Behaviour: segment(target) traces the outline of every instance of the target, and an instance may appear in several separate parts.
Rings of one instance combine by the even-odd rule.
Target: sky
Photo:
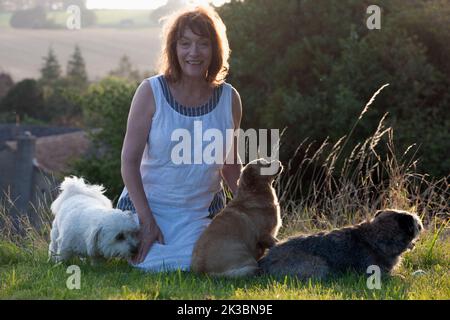
[[[167,0],[130,0],[126,1],[122,0],[87,0],[86,5],[88,9],[135,9],[150,10],[155,9],[167,3]],[[229,2],[229,0],[187,0],[187,3],[194,4],[203,4],[209,2],[216,6],[219,6],[226,2]]]

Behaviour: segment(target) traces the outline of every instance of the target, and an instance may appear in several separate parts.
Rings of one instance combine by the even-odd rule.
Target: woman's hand
[[[132,260],[133,264],[141,263],[145,258],[150,250],[153,243],[157,241],[161,244],[164,244],[164,240],[163,235],[159,227],[154,219],[152,222],[141,223],[140,227],[139,236],[138,236],[140,243],[138,252],[136,256]]]

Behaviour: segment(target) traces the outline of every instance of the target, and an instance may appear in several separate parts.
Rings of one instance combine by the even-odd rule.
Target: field
[[[132,27],[149,27],[156,24],[157,22],[152,22],[149,17],[151,11],[141,10],[94,10],[95,14],[97,18],[96,23],[96,27],[118,27],[123,19],[124,20],[132,21]],[[50,19],[56,24],[64,26],[66,22],[67,16],[67,12],[51,12],[46,16]]]
[[[105,76],[108,72],[116,68],[121,57],[127,55],[135,68],[141,71],[154,70],[160,48],[159,27],[143,29],[110,29],[106,28],[82,29],[77,31],[63,30],[46,30],[4,29],[0,30],[0,69],[11,74],[15,82],[25,78],[38,78],[43,62],[43,57],[47,55],[49,48],[52,46],[64,73],[68,61],[74,50],[76,43],[80,47],[85,61],[88,75],[91,80]]]
[[[151,21],[149,18],[151,11],[145,10],[94,10],[96,17],[96,27],[115,27],[120,25],[121,20],[131,20],[133,24],[132,27],[147,27],[154,26],[157,21]],[[52,11],[47,13],[47,18],[56,24],[63,27],[66,25],[66,20],[69,14],[63,11],[59,12]],[[9,21],[12,14],[8,12],[0,12],[0,28],[10,28]]]
[[[15,29],[8,26],[9,14],[5,13],[0,14],[0,70],[10,73],[16,82],[25,78],[37,78],[43,62],[43,57],[47,55],[49,47],[53,47],[64,73],[69,57],[73,53],[76,43],[80,46],[86,65],[89,78],[95,80],[102,77],[115,68],[123,55],[127,55],[136,69],[142,71],[151,71],[155,69],[160,49],[160,27],[144,24],[144,11],[124,11],[101,11],[98,15],[98,26],[94,28],[83,28],[79,30],[58,29],[52,30]],[[137,28],[116,28],[110,27],[122,19],[129,17],[134,21]],[[65,16],[60,13],[56,13],[53,19],[58,23],[64,21]]]

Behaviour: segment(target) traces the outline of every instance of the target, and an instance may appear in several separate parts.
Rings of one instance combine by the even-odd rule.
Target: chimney
[[[17,113],[16,115],[16,120],[15,125],[13,125],[11,130],[11,134],[13,138],[13,139],[17,139],[17,135],[18,137],[22,132],[22,130],[20,122],[20,117]]]
[[[15,163],[14,188],[13,199],[16,199],[16,208],[19,214],[27,213],[32,191],[33,173],[33,161],[35,153],[35,148],[36,138],[29,132],[27,131],[17,137],[17,147]]]

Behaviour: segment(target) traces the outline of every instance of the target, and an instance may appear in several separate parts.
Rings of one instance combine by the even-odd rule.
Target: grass
[[[381,289],[368,289],[366,283],[368,275],[349,274],[325,281],[300,281],[294,278],[276,279],[269,277],[259,277],[236,280],[216,279],[205,276],[198,276],[188,272],[154,273],[145,273],[128,266],[125,262],[114,260],[94,267],[84,261],[74,260],[70,263],[53,265],[47,261],[46,247],[38,248],[34,251],[27,251],[10,243],[0,242],[0,299],[213,299],[385,299],[450,299],[450,275],[449,271],[450,251],[450,242],[441,240],[436,243],[431,257],[427,254],[434,234],[429,234],[422,239],[414,251],[406,254],[403,263],[394,276],[382,278]],[[66,273],[67,267],[72,264],[78,264],[81,270],[80,289],[69,290],[65,284],[70,274]],[[411,275],[419,269],[424,270],[427,274],[419,275]]]
[[[436,180],[416,172],[414,154],[410,157],[411,147],[399,155],[393,144],[393,129],[383,127],[384,116],[376,131],[348,152],[344,148],[353,130],[370,107],[371,98],[348,135],[332,145],[327,141],[316,147],[305,141],[299,145],[296,153],[286,166],[285,174],[275,184],[282,208],[283,226],[278,237],[282,239],[299,232],[316,232],[359,222],[373,215],[375,210],[388,207],[413,211],[421,217],[426,228],[414,250],[406,253],[401,264],[392,275],[382,277],[380,289],[369,289],[367,285],[369,274],[350,273],[322,281],[313,280],[301,281],[292,277],[277,279],[268,276],[239,279],[221,279],[195,275],[189,272],[147,273],[134,269],[125,262],[114,260],[94,267],[77,258],[66,264],[52,264],[46,260],[51,217],[47,203],[36,209],[39,228],[35,228],[26,217],[18,222],[20,229],[27,231],[20,234],[14,232],[7,203],[0,208],[0,299],[238,299],[450,299],[450,211],[448,178]],[[81,270],[81,288],[73,290],[67,288],[66,283],[71,274],[66,273],[67,267],[72,264],[78,265]]]

